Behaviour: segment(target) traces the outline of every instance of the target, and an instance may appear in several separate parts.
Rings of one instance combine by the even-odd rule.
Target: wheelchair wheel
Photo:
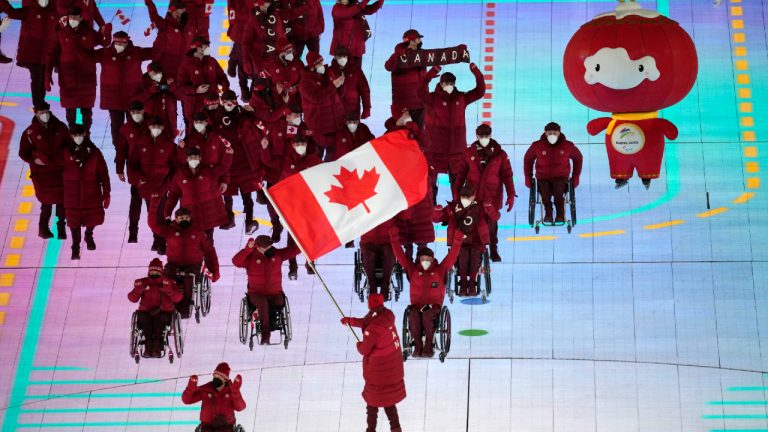
[[[201,303],[200,307],[203,318],[208,315],[210,311],[211,303],[211,280],[204,274],[202,274],[200,279],[201,281],[201,288],[200,295]]]
[[[184,351],[184,347],[183,332],[181,325],[181,317],[178,311],[174,311],[172,318],[171,327],[173,335],[174,347],[177,357],[180,358],[182,357]]]
[[[201,283],[199,279],[197,281],[193,281],[192,306],[194,309],[195,321],[200,324],[200,309],[201,299],[200,301],[201,295]]]
[[[201,432],[202,430],[202,424],[201,424],[196,427],[195,432]]]
[[[446,293],[448,296],[451,305],[454,301],[454,297],[455,295],[453,287],[455,280],[454,274],[456,273],[455,267],[451,267],[448,272],[448,274],[445,283],[446,289]]]
[[[245,432],[245,430],[243,426],[238,424],[233,428],[233,432]]]
[[[394,273],[397,284],[397,288],[395,292],[396,297],[395,298],[397,302],[401,294],[404,290],[404,271],[401,265],[396,262],[394,269]]]
[[[575,189],[572,184],[572,179],[569,179],[568,188],[569,202],[571,221],[571,226],[575,226],[577,222],[576,212],[576,208]]]
[[[490,296],[492,288],[491,289],[492,284],[491,273],[491,262],[489,252],[487,247],[483,255],[484,280],[485,284],[485,295]]]
[[[289,343],[292,339],[292,332],[290,312],[290,308],[287,296],[284,295],[284,306],[282,311],[283,329],[283,341],[285,349],[287,349]]]
[[[528,219],[530,227],[534,227],[535,219],[535,212],[537,197],[537,184],[536,179],[532,179],[531,183],[532,182],[530,190],[529,199],[529,206]]]
[[[139,351],[139,347],[141,340],[141,331],[138,327],[137,317],[137,313],[138,312],[134,311],[131,321],[132,321],[131,327],[130,344],[129,354],[135,361],[138,365],[141,356]]]
[[[364,301],[363,284],[363,269],[362,262],[361,249],[358,249],[354,255],[354,289],[360,300],[362,302]]]
[[[438,341],[441,353],[440,351],[439,359],[442,364],[450,350],[451,338],[451,319],[450,312],[447,306],[443,306],[440,310],[438,331],[439,337]]]
[[[409,317],[410,311],[412,306],[410,305],[405,308],[403,315],[402,334],[401,342],[403,353],[403,361],[406,361],[412,353],[413,342],[411,338],[410,331]]]
[[[249,314],[248,299],[246,295],[241,301],[240,313],[239,317],[240,321],[239,332],[239,339],[241,343],[245,346],[248,334]]]

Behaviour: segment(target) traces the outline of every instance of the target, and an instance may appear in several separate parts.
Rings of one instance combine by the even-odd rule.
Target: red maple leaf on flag
[[[347,206],[348,210],[351,210],[361,204],[369,214],[370,210],[365,203],[366,200],[376,195],[375,189],[380,177],[375,168],[368,171],[364,171],[362,176],[358,178],[357,169],[351,171],[341,166],[340,174],[334,176],[340,183],[342,187],[332,185],[330,190],[325,193],[331,202]]]

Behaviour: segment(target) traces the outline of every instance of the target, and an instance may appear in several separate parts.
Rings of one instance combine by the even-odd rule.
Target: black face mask
[[[222,386],[223,382],[221,379],[217,378],[213,378],[212,382],[215,388],[218,388]]]
[[[161,274],[157,274],[153,273],[154,274],[149,274],[149,277],[152,279],[157,279],[161,277],[162,276]]]
[[[187,220],[183,220],[179,222],[178,221],[178,225],[182,228],[187,228],[191,225],[191,221]]]
[[[421,42],[417,44],[416,49],[421,49],[423,44],[423,42]]]
[[[275,252],[273,247],[268,248],[270,249],[265,250],[263,254],[264,254],[265,257],[269,257],[268,258],[273,256]]]

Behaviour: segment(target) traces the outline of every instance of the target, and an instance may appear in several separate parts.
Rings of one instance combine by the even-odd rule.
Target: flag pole
[[[306,261],[313,270],[320,280],[322,285],[338,311],[342,317],[346,317],[346,316],[330,291],[324,280],[318,271],[313,262],[308,256],[305,250],[298,239],[293,234],[290,226],[287,222],[279,208],[275,204],[266,187],[264,187],[263,190],[267,198],[279,217],[283,222],[284,226],[293,239],[295,243],[305,257]],[[350,324],[346,324],[357,341],[360,342],[360,340],[356,333]]]

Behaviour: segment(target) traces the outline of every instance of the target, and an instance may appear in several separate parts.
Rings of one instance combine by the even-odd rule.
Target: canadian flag
[[[408,138],[406,130],[386,134],[367,143],[334,162],[324,163],[300,172],[269,188],[267,195],[287,228],[310,259],[314,260],[363,234],[423,199],[427,189],[427,163],[415,140]]]
[[[115,15],[121,23],[123,25],[125,25],[131,21],[130,18],[127,17],[122,10],[118,9]]]
[[[144,34],[145,36],[149,36],[154,29],[156,29],[154,22],[151,22],[149,27],[146,30],[145,28]]]

